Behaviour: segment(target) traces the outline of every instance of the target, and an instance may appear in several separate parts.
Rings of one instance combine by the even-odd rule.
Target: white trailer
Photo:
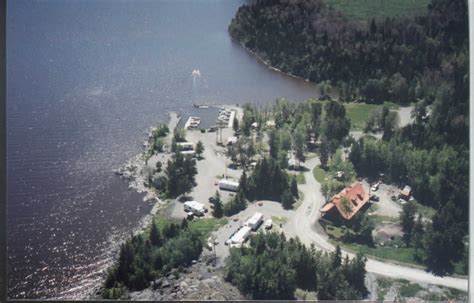
[[[175,144],[182,150],[185,151],[189,150],[193,150],[194,148],[194,144],[191,142],[179,142]]]
[[[204,215],[205,211],[204,205],[195,201],[188,201],[184,203],[184,210],[187,212],[191,212],[196,215],[199,216],[200,216]]]
[[[219,189],[233,191],[237,191],[239,186],[239,183],[237,182],[225,179],[221,179],[218,184],[219,188]]]
[[[231,241],[232,244],[242,244],[246,241],[250,234],[251,230],[251,228],[247,226],[243,226],[239,231],[232,236]]]
[[[254,231],[256,231],[263,222],[263,214],[259,212],[257,212],[250,218],[245,222],[245,225],[249,227]]]

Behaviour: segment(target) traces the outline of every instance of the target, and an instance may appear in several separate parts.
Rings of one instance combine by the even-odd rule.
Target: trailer
[[[184,203],[184,210],[187,212],[192,212],[194,215],[199,216],[200,216],[204,215],[205,211],[204,205],[195,201],[188,201]]]
[[[259,212],[257,212],[250,218],[245,222],[245,225],[249,227],[254,231],[256,231],[263,222],[263,214]]]
[[[194,144],[191,142],[179,142],[175,144],[183,151],[190,151],[194,149]]]
[[[232,236],[231,241],[232,244],[242,244],[246,241],[250,234],[251,230],[251,228],[247,226],[243,226],[239,231]]]
[[[219,189],[223,190],[236,191],[237,191],[239,187],[239,183],[238,182],[225,179],[221,179],[218,183]]]

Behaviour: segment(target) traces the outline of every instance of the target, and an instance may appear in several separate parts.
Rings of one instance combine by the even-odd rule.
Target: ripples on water
[[[113,174],[112,170],[139,152],[145,136],[143,132],[152,124],[164,120],[169,110],[197,114],[190,104],[196,101],[220,103],[267,102],[280,95],[299,100],[315,95],[312,85],[270,71],[228,38],[227,27],[241,1],[202,0],[198,1],[126,1],[122,0],[82,1],[18,1],[9,2],[7,14],[7,174],[8,298],[81,298],[99,282],[117,244],[135,228],[151,207],[142,201],[142,195],[129,191],[126,183]],[[191,71],[198,67],[203,75],[193,91]]]

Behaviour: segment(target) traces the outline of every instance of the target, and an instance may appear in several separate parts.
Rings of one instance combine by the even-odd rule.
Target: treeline
[[[433,1],[425,15],[406,18],[397,18],[373,19],[363,23],[351,20],[329,6],[322,0],[258,0],[241,6],[229,26],[230,35],[241,42],[273,66],[282,70],[318,83],[329,80],[339,88],[340,96],[344,99],[351,99],[358,95],[368,102],[381,102],[390,100],[403,103],[413,101],[417,98],[425,98],[431,101],[440,85],[446,82],[445,73],[453,74],[460,62],[467,60],[467,42],[468,30],[467,1],[437,0]]]
[[[270,233],[259,233],[250,239],[250,247],[231,248],[230,256],[226,261],[226,280],[237,286],[242,292],[253,299],[280,300],[287,300],[294,299],[294,293],[297,288],[310,291],[315,291],[319,300],[360,300],[365,298],[368,293],[364,283],[366,258],[359,254],[352,260],[342,258],[341,251],[338,246],[336,251],[329,254],[316,250],[314,246],[308,248],[300,242],[298,238],[286,240],[284,234]]]
[[[181,225],[174,223],[165,223],[160,230],[155,222],[152,223],[149,233],[142,233],[134,235],[121,246],[119,258],[117,263],[109,269],[102,295],[104,299],[115,299],[119,298],[127,291],[136,291],[149,287],[151,282],[160,277],[169,273],[172,269],[187,266],[191,264],[192,260],[196,260],[202,252],[203,243],[199,232],[188,228],[187,223],[184,219]]]

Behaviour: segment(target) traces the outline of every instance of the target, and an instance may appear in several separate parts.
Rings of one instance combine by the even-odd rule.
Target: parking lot
[[[376,201],[371,201],[373,204],[378,206],[378,209],[373,213],[381,216],[394,217],[398,217],[402,209],[400,204],[396,201],[392,201],[391,197],[396,196],[398,201],[398,197],[399,189],[392,185],[388,185],[382,183],[376,191],[370,191],[371,196],[373,194],[379,197],[379,201],[375,202]],[[367,192],[369,189],[369,185],[366,180],[362,181],[364,188]]]

